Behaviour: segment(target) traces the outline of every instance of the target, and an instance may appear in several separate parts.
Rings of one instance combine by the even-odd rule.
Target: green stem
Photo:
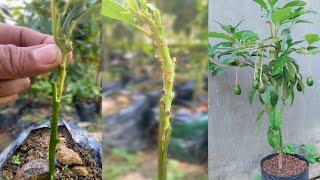
[[[60,114],[61,100],[63,92],[65,79],[66,75],[66,68],[67,54],[63,53],[63,57],[62,62],[59,68],[59,75],[58,86],[54,83],[52,87],[53,95],[53,108],[51,126],[50,142],[49,147],[49,169],[51,180],[54,180],[55,172],[55,155],[57,143],[59,142],[58,135],[58,123]]]
[[[158,154],[158,180],[166,180],[167,160],[167,155],[171,132],[170,115],[172,103],[174,96],[173,88],[175,63],[171,58],[168,47],[164,44],[158,46],[159,54],[160,61],[162,65],[163,75],[163,88],[164,86],[162,97],[160,103],[160,115],[159,132],[158,143],[159,141]]]
[[[68,53],[70,53],[65,48],[61,47],[60,47],[63,43],[64,42],[60,42],[59,38],[58,29],[57,15],[56,8],[56,1],[52,0],[51,6],[52,14],[52,30],[54,38],[62,53],[62,61],[59,67],[59,70],[58,85],[55,83],[52,84],[53,102],[53,106],[51,124],[50,140],[49,145],[49,166],[50,178],[51,180],[55,180],[55,161],[56,147],[59,141],[58,134],[58,125],[60,113],[61,101],[62,96],[64,87],[64,84],[66,76],[66,70]]]
[[[62,51],[63,56],[62,54],[62,61],[59,67],[59,74],[58,91],[58,97],[61,98],[63,93],[64,88],[64,84],[66,76],[67,59],[68,55],[67,54],[69,53],[63,52]]]
[[[166,180],[167,172],[166,174],[167,168],[167,157],[168,149],[171,133],[171,128],[170,115],[171,111],[172,103],[174,96],[173,88],[175,75],[175,66],[176,64],[175,59],[172,59],[165,37],[165,31],[160,19],[156,19],[155,24],[150,22],[152,32],[154,37],[155,43],[159,54],[158,54],[161,65],[163,77],[163,85],[162,96],[160,102],[160,123],[158,142],[159,142],[158,153],[158,180]]]
[[[260,63],[260,73],[259,78],[261,84],[262,81],[263,67],[263,61],[262,63],[263,59],[263,55],[262,55],[261,55],[259,63]],[[261,53],[263,54],[263,52]]]
[[[153,39],[154,42],[157,49],[159,59],[161,64],[162,72],[163,77],[162,78],[163,83],[162,96],[160,102],[160,118],[159,122],[158,151],[158,180],[166,180],[167,160],[167,155],[171,132],[170,114],[171,112],[172,103],[174,96],[173,87],[175,75],[175,59],[172,59],[166,40],[165,36],[164,26],[161,20],[160,14],[159,10],[152,10],[152,16],[147,12],[142,10],[138,10],[130,8],[130,12],[139,19],[149,26],[149,30],[144,29],[143,26],[137,25],[133,25],[148,36]],[[140,5],[147,7],[146,0]]]
[[[49,165],[50,179],[53,180],[55,179],[55,161],[56,147],[59,141],[57,133],[58,133],[58,125],[59,117],[60,105],[60,101],[58,98],[57,90],[57,86],[54,82],[52,85],[53,97],[53,113],[51,123],[51,130],[49,146]]]

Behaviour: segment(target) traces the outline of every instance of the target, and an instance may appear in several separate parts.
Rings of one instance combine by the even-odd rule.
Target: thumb
[[[58,66],[61,60],[61,54],[60,50],[56,45],[52,44],[45,44],[41,45],[27,47],[18,47],[14,45],[0,45],[0,79],[15,79],[35,76],[41,74],[49,72]]]

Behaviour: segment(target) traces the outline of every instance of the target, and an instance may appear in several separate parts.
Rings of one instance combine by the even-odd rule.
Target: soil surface
[[[131,101],[132,101],[129,94],[121,93],[116,93],[112,95],[107,97],[103,98],[102,107],[102,114],[104,117],[110,115],[111,115],[126,107],[130,105]]]
[[[284,154],[282,157],[283,157],[282,162],[283,160],[283,165],[281,169],[279,169],[279,157],[278,155],[269,159],[265,161],[262,165],[263,170],[269,174],[277,176],[292,176],[297,175],[301,173],[307,169],[307,164],[306,162],[295,157],[291,155]]]
[[[29,162],[39,160],[48,160],[48,155],[49,141],[50,129],[46,128],[32,131],[29,136],[16,151],[7,161],[4,166],[1,170],[1,172],[5,179],[14,179],[19,171]],[[81,167],[79,164],[75,165],[72,164],[68,165],[64,165],[59,163],[56,170],[57,179],[80,180],[88,179],[91,180],[98,180],[102,179],[102,170],[96,164],[89,151],[81,148],[77,147],[72,140],[70,135],[65,127],[59,127],[59,134],[60,142],[58,146],[63,146],[63,148],[73,152],[80,156],[82,163]],[[13,156],[19,156],[20,163],[13,163]],[[65,155],[67,156],[71,154],[70,153]]]

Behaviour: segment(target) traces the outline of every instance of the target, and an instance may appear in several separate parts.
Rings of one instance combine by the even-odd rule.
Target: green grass
[[[119,176],[128,173],[137,169],[139,164],[136,158],[133,154],[128,153],[126,150],[122,149],[113,149],[110,155],[110,161],[107,162],[106,169],[104,172],[104,179],[116,180],[115,179]]]
[[[156,180],[156,171],[154,171],[155,167],[150,167],[150,172],[144,172],[149,171],[141,167],[150,165],[151,166],[155,164],[148,162],[144,162],[142,157],[149,156],[150,158],[150,154],[144,154],[149,152],[143,152],[145,151],[135,153],[129,152],[123,149],[113,149],[110,154],[106,155],[105,166],[103,177],[103,179],[113,180],[117,180],[126,175],[131,173],[136,172],[144,176],[148,179],[152,179]],[[192,175],[188,174],[188,169],[181,168],[181,162],[176,160],[170,159],[168,163],[168,169],[167,180],[208,180],[207,174],[199,175]],[[147,157],[148,161],[151,160]],[[148,163],[147,164],[142,163]],[[151,171],[152,168],[152,173]]]

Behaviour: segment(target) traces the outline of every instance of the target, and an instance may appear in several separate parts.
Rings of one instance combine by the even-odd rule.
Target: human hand
[[[52,36],[46,35],[27,28],[9,25],[0,23],[0,105],[6,104],[15,101],[17,98],[19,93],[25,90],[29,87],[30,83],[29,77],[31,77],[52,71],[54,69],[59,66],[62,56],[59,47],[56,45]]]

